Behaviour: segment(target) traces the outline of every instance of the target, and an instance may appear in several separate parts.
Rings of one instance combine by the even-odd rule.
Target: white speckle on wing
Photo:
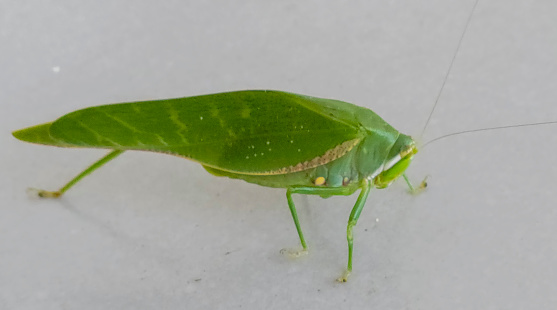
[[[200,120],[203,120],[203,116],[200,116]]]
[[[270,141],[267,141],[266,144],[269,145],[270,143]]]
[[[290,140],[290,143],[294,143],[294,141],[292,140]]]
[[[298,152],[301,152],[301,149],[298,149]]]

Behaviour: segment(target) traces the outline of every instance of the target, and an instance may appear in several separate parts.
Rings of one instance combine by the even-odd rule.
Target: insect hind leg
[[[57,191],[48,191],[40,189],[28,188],[28,194],[42,198],[59,198],[69,189],[83,178],[102,166],[119,155],[125,151],[121,150],[112,150],[111,152],[100,159],[94,163],[71,180]]]

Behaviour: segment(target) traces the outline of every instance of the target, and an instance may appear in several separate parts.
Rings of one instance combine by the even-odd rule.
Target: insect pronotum
[[[115,104],[86,108],[65,115],[54,121],[16,131],[12,134],[22,141],[55,146],[111,149],[109,153],[86,169],[57,191],[37,190],[39,197],[57,198],[86,176],[125,151],[136,150],[165,153],[187,158],[198,162],[211,174],[233,178],[264,186],[286,189],[287,200],[303,250],[297,254],[304,254],[308,248],[300,226],[292,194],[318,195],[324,198],[337,195],[350,195],[360,190],[357,200],[351,211],[347,225],[348,259],[346,271],[338,280],[346,281],[352,269],[353,232],[371,188],[385,188],[402,175],[412,192],[417,192],[426,187],[425,179],[417,188],[412,185],[405,172],[417,150],[415,142],[410,136],[400,133],[371,110],[338,100],[324,99],[278,91],[249,90],[173,99]]]

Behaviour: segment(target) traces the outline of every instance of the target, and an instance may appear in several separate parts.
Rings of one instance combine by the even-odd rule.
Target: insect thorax
[[[315,185],[333,187],[355,185],[359,184],[360,180],[367,179],[373,181],[374,186],[378,188],[384,188],[391,184],[394,180],[401,176],[409,165],[414,155],[417,151],[414,140],[409,136],[394,132],[386,133],[382,132],[381,134],[373,133],[364,138],[360,145],[344,156],[332,162],[317,168],[313,177]]]

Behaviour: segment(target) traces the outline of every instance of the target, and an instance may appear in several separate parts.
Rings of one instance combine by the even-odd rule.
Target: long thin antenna
[[[511,128],[526,127],[532,126],[543,125],[557,124],[557,121],[549,121],[545,122],[531,123],[526,124],[512,125],[501,126],[476,129],[462,131],[444,135],[433,139],[427,142],[421,146],[421,149],[425,148],[427,145],[433,142],[449,137],[464,134],[478,132],[494,130],[507,129]]]
[[[423,136],[427,127],[429,124],[433,114],[438,104],[440,98],[442,94],[450,73],[452,70],[453,65],[460,49],[464,37],[466,33],[471,20],[474,13],[479,0],[476,0],[472,9],[469,15],[464,29],[459,40],[457,47],[449,66],[443,82],[436,98],[435,103],[428,117],[420,136],[424,137]]]

